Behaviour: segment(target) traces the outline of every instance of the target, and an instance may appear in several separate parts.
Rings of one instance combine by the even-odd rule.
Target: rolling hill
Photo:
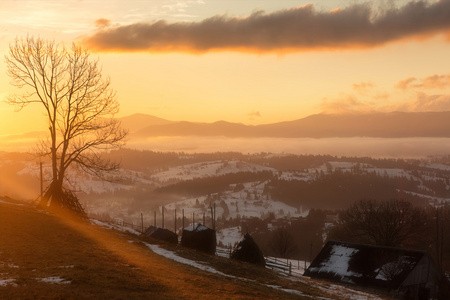
[[[347,137],[365,137],[388,138],[413,137],[450,137],[450,112],[421,112],[415,113],[393,112],[388,113],[346,114],[316,114],[298,120],[260,125],[248,125],[223,121],[211,123],[201,123],[182,121],[170,121],[150,116],[140,115],[135,115],[122,119],[124,127],[130,129],[131,138],[144,138],[160,136],[210,136],[243,137],[308,138]]]

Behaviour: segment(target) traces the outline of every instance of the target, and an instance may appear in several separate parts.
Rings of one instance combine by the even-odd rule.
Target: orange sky
[[[136,113],[145,113],[168,119],[209,122],[220,120],[256,124],[298,119],[314,113],[327,112],[394,111],[435,111],[450,110],[450,0],[413,2],[405,1],[389,1],[389,7],[370,5],[365,1],[313,1],[313,7],[306,1],[277,0],[257,1],[162,1],[109,1],[91,0],[78,1],[34,0],[1,0],[0,5],[0,56],[7,54],[9,44],[17,37],[23,37],[28,34],[67,43],[80,42],[99,58],[105,75],[110,76],[121,106],[120,117]],[[28,107],[19,113],[1,101],[0,106],[0,136],[46,129],[45,121],[38,106]],[[8,82],[3,58],[0,62],[0,99],[16,92]]]

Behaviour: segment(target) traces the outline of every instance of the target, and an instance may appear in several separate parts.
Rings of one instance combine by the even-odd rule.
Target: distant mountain
[[[123,128],[127,129],[132,133],[136,131],[149,126],[162,125],[173,123],[174,122],[170,121],[164,119],[149,115],[145,114],[141,114],[137,113],[139,114],[134,114],[126,117],[120,118],[121,123]]]
[[[318,114],[292,121],[261,125],[249,125],[220,121],[212,123],[198,123],[183,121],[178,122],[170,121],[146,115],[135,115],[122,119],[123,126],[130,129],[131,137],[140,138],[163,136],[208,136],[247,137],[312,138],[341,137],[376,137],[385,138],[408,137],[450,137],[450,112],[423,112],[415,113],[393,112],[388,113],[346,114]]]

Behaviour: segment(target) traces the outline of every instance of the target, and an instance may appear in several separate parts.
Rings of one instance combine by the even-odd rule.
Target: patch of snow
[[[152,175],[151,178],[156,181],[163,182],[167,182],[171,180],[188,180],[196,178],[201,178],[211,176],[215,176],[240,172],[255,172],[267,170],[275,171],[275,169],[237,160],[231,160],[229,161],[212,161],[189,164],[170,168],[166,171],[160,172]]]
[[[65,279],[58,276],[52,276],[54,277],[38,278],[37,279],[38,281],[46,283],[57,284],[69,284],[72,282],[65,280]]]
[[[19,266],[13,263],[7,262],[0,262],[0,267],[14,268],[18,269],[16,268],[19,268]]]
[[[110,229],[115,229],[124,232],[128,232],[136,235],[140,235],[141,233],[134,229],[127,227],[114,224],[111,224],[94,219],[91,219],[91,223],[103,227]]]
[[[237,227],[226,228],[218,230],[216,234],[217,239],[218,243],[220,242],[225,246],[232,245],[232,246],[236,243],[241,239],[242,235],[240,231],[240,226],[235,226]]]
[[[18,285],[15,283],[15,279],[0,279],[0,286],[4,287],[7,286],[14,286],[14,287]]]
[[[28,204],[22,203],[24,204],[20,203],[8,202],[8,201],[0,199],[0,203],[8,204],[8,205],[23,206],[29,206]]]
[[[61,266],[58,268],[63,268],[67,269],[74,268],[74,265],[70,265],[68,266]]]
[[[450,171],[450,165],[435,163],[430,163],[432,164],[427,164],[426,166],[433,169],[443,170],[446,171]]]
[[[349,262],[353,254],[357,253],[360,250],[347,247],[340,245],[333,245],[330,254],[329,258],[322,263],[319,267],[310,268],[311,271],[315,272],[319,272],[333,273],[338,276],[341,276],[341,280],[351,276],[356,277],[361,277],[361,274],[355,272],[349,271]]]
[[[286,289],[279,286],[273,285],[266,285],[269,287],[279,290],[289,293],[295,294],[298,295],[304,296],[306,295],[302,292],[297,290],[290,289]]]
[[[189,265],[198,269],[202,270],[219,275],[232,278],[237,278],[234,276],[232,276],[221,272],[209,266],[204,265],[188,259],[180,257],[173,252],[159,247],[159,246],[146,243],[144,244],[149,248],[155,253],[159,255],[163,256],[167,258],[178,262],[184,264]]]
[[[198,224],[198,225],[194,227],[195,226],[189,226],[184,228],[184,230],[189,231],[204,231],[209,229],[208,227],[201,225],[203,224]]]

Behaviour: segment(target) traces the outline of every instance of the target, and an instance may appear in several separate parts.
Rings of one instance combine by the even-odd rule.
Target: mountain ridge
[[[315,114],[300,119],[260,125],[249,125],[224,121],[218,121],[211,123],[204,123],[184,121],[171,121],[148,115],[139,114],[138,116],[133,115],[126,118],[135,120],[132,128],[128,127],[132,138],[147,138],[161,136],[214,136],[256,138],[270,137],[281,138],[319,138],[342,137],[365,137],[388,138],[415,137],[450,137],[450,111],[443,112],[399,112],[352,114]],[[127,128],[127,121],[123,126]],[[146,121],[137,122],[138,119]]]

